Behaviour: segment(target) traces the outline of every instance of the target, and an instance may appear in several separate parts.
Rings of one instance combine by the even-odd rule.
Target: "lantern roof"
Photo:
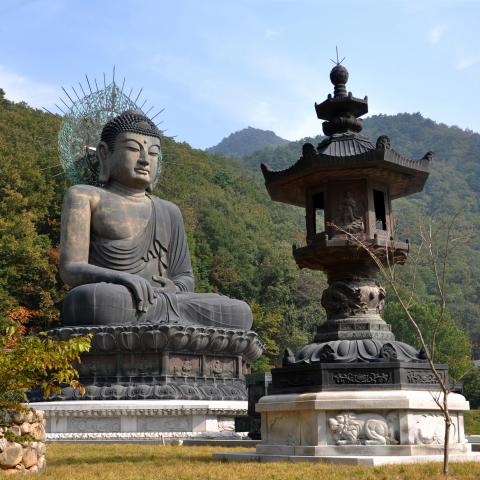
[[[281,171],[275,171],[265,164],[261,165],[267,190],[273,200],[304,207],[306,200],[306,190],[328,182],[363,179],[381,182],[389,187],[390,198],[394,199],[422,191],[429,174],[433,152],[429,152],[420,160],[411,160],[398,153],[390,147],[390,139],[385,135],[380,136],[375,145],[366,137],[360,134],[364,124],[359,117],[368,112],[368,98],[360,99],[353,97],[352,92],[347,93],[345,85],[349,76],[347,69],[338,63],[329,74],[334,87],[334,95],[329,94],[326,101],[314,105],[318,118],[325,120],[322,125],[326,137],[315,147],[310,143],[304,144],[301,158],[293,165]]]

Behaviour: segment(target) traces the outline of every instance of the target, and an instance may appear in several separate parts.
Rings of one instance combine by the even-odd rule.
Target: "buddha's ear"
[[[99,162],[99,174],[98,179],[99,183],[103,184],[107,184],[110,178],[110,169],[109,154],[109,150],[108,145],[104,142],[100,142],[97,147],[96,151],[96,155]]]

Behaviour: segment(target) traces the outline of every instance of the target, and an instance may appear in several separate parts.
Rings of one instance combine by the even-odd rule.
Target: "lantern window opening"
[[[378,230],[382,230],[387,231],[386,220],[385,195],[383,191],[374,189],[373,192],[374,201],[375,221],[375,228]]]
[[[324,231],[325,226],[324,205],[324,192],[317,192],[312,197],[312,202],[314,218],[315,230],[315,234],[318,234]]]

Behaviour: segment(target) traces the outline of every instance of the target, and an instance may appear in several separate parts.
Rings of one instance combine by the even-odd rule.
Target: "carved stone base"
[[[290,457],[299,461],[314,459],[344,463],[361,463],[362,458],[366,464],[394,463],[435,460],[440,459],[443,453],[444,421],[434,397],[439,393],[412,390],[318,392],[282,395],[270,395],[260,398],[256,411],[261,413],[262,442],[257,445],[255,460],[268,460],[272,457]],[[471,446],[465,439],[463,419],[463,412],[469,409],[469,404],[462,395],[451,393],[449,397],[450,412],[453,422],[450,439],[450,453],[456,457],[472,459]],[[238,456],[226,456],[221,457],[230,460],[241,460]]]
[[[64,388],[60,394],[50,400],[138,400],[155,399],[159,400],[178,399],[201,400],[247,400],[244,376],[250,369],[249,365],[262,354],[265,345],[254,331],[231,330],[216,328],[162,324],[158,325],[142,324],[130,326],[80,327],[65,327],[52,330],[48,334],[61,340],[88,334],[92,335],[91,350],[83,354],[78,369],[81,383],[86,389],[85,395],[69,387]],[[30,399],[34,401],[43,401],[42,392],[31,392]]]
[[[339,392],[354,391],[360,388],[367,390],[388,390],[399,389],[438,390],[438,383],[427,363],[392,362],[362,363],[358,362],[352,363],[322,363],[318,362],[311,364],[296,364],[282,368],[272,369],[272,383],[268,391],[273,394],[279,394],[326,391],[334,390]],[[437,364],[436,368],[442,378],[448,382],[448,366]]]
[[[47,441],[80,441],[84,440],[95,441],[162,441],[170,439],[201,438],[244,438],[246,434],[235,433],[235,417],[247,415],[247,401],[231,401],[141,400],[92,401],[85,400],[65,402],[41,402],[29,404],[34,408],[40,408],[45,412]]]

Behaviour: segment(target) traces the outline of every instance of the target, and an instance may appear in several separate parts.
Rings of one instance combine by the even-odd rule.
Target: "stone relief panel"
[[[141,354],[123,354],[122,357],[121,362],[119,362],[119,368],[121,375],[128,376],[148,376],[159,375],[161,370],[161,357],[157,354],[143,353]]]
[[[326,214],[326,223],[335,226],[344,231],[336,231],[340,234],[347,232],[351,234],[365,233],[365,214],[367,210],[366,205],[367,205],[366,186],[361,182],[337,183],[329,194],[329,198],[328,202],[332,207]],[[332,234],[335,230],[333,227]]]
[[[183,376],[197,376],[201,375],[201,368],[200,357],[192,355],[170,355],[168,365],[168,372],[170,375]]]
[[[339,384],[388,384],[391,380],[391,376],[390,372],[373,372],[366,370],[362,371],[348,372],[337,372],[332,374],[332,383]]]
[[[71,432],[87,433],[88,432],[104,433],[109,432],[121,432],[121,425],[120,418],[111,417],[111,418],[104,417],[88,418],[81,418],[69,417],[67,420],[67,430]]]
[[[287,445],[300,445],[301,433],[301,422],[299,422],[298,416],[294,414],[280,413],[282,412],[277,413],[269,412],[267,415],[266,424],[267,434],[266,443],[270,444]]]
[[[82,356],[82,362],[78,364],[77,368],[81,376],[89,377],[100,376],[115,376],[117,367],[117,360],[116,355],[108,354],[103,355],[97,355],[94,357]]]
[[[224,418],[220,417],[218,420],[218,428],[219,432],[234,432],[235,430],[235,422],[233,419],[229,418]]]
[[[444,443],[445,429],[445,423],[443,415],[439,413],[423,413],[413,415],[414,435],[414,440],[415,444],[424,445],[440,445]],[[457,420],[452,414],[452,424],[450,428],[450,442],[458,442],[458,429]]]
[[[225,358],[211,357],[207,357],[206,361],[205,374],[208,376],[223,378],[221,377],[231,377],[235,376],[236,366],[236,362],[234,358]]]
[[[390,412],[384,416],[376,413],[340,412],[334,416],[328,418],[328,426],[331,436],[332,443],[339,445],[395,445],[399,443],[398,424],[398,414],[395,412]]]
[[[137,431],[142,432],[184,432],[192,430],[192,418],[178,416],[166,417],[155,417],[149,416],[147,417],[139,417],[137,421]]]
[[[363,233],[365,228],[362,214],[364,209],[364,208],[350,191],[345,191],[337,208],[336,215],[337,225],[348,233]]]
[[[422,370],[414,369],[406,371],[406,376],[408,383],[425,384],[439,384],[435,376],[432,372],[428,370]],[[443,379],[445,379],[445,373],[442,371],[439,372]]]

